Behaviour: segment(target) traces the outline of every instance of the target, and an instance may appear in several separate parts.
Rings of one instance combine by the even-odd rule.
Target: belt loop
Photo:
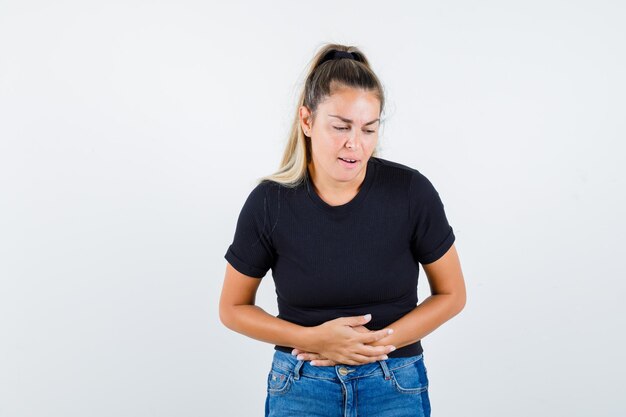
[[[382,368],[384,374],[385,380],[389,380],[391,377],[391,375],[386,362],[384,360],[380,360],[378,361]]]
[[[299,380],[300,376],[300,370],[303,364],[304,364],[304,360],[298,360],[293,372],[294,372],[294,378],[295,380]]]

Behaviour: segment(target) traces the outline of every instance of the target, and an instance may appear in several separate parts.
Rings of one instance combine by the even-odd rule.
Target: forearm
[[[306,350],[310,345],[312,334],[312,328],[298,325],[276,317],[268,313],[258,305],[239,305],[230,307],[230,311],[221,319],[225,326],[234,331],[252,338],[268,343],[285,346],[292,346],[297,348]]]
[[[461,311],[464,305],[459,300],[459,298],[451,294],[436,294],[430,296],[408,313],[396,321],[385,327],[395,330],[392,334],[379,341],[371,343],[372,346],[377,346],[390,344],[398,348],[417,342],[456,315]]]

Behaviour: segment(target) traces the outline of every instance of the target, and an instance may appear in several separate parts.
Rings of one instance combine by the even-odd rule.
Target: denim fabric
[[[293,355],[277,350],[274,354],[271,368],[267,377],[267,395],[265,405],[265,417],[272,417],[371,417],[429,417],[431,410],[428,392],[428,380],[423,355],[392,358],[367,364],[356,365],[312,366],[309,361],[299,360]]]

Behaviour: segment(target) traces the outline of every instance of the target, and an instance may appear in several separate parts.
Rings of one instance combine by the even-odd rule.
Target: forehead
[[[340,116],[347,119],[361,119],[369,121],[378,117],[380,112],[380,102],[374,91],[347,87],[342,87],[334,90],[332,94],[325,99],[319,106],[323,114],[332,114]]]

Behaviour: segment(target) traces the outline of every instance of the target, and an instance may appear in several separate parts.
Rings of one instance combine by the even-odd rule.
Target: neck
[[[313,162],[309,162],[308,167],[311,180],[319,195],[332,196],[331,198],[338,198],[354,196],[360,189],[365,177],[367,166],[362,170],[357,177],[350,181],[336,181],[331,178],[320,173],[316,170]]]

